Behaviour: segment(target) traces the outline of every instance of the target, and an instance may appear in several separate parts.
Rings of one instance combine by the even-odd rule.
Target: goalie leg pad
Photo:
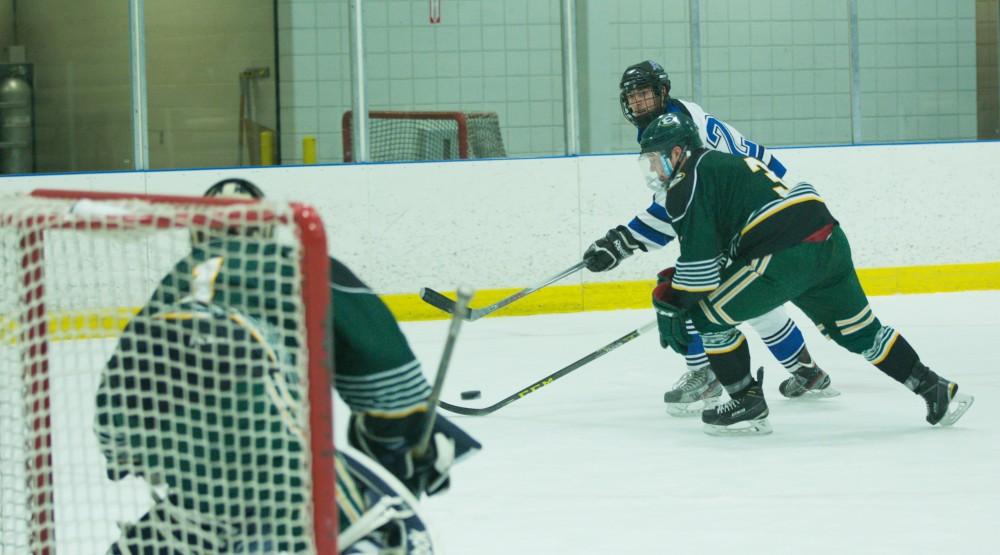
[[[353,489],[363,497],[363,512],[339,533],[338,544],[342,554],[359,555],[363,553],[417,553],[431,555],[440,552],[426,519],[421,513],[417,499],[406,486],[376,462],[350,446],[338,446],[337,458],[338,482],[351,484]]]
[[[110,548],[108,552],[113,555],[130,555],[136,553],[153,553],[167,555],[204,555],[228,552],[243,545],[242,538],[249,530],[241,530],[222,519],[182,508],[178,495],[171,494],[164,498],[155,497],[157,502],[137,523],[121,524],[122,535]]]

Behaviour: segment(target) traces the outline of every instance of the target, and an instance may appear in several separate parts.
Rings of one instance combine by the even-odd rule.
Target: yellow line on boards
[[[858,274],[866,293],[872,296],[984,290],[1000,290],[1000,262],[859,269]],[[553,285],[532,294],[497,312],[494,316],[516,316],[583,311],[646,308],[651,306],[650,295],[656,281],[641,281],[597,283],[577,285]],[[398,319],[405,321],[443,319],[449,316],[427,304],[414,294],[390,294],[381,296]],[[473,307],[486,306],[517,292],[521,288],[478,290],[472,302]],[[443,292],[453,298],[454,292]]]
[[[1000,262],[864,269],[857,270],[866,294],[870,296],[987,290],[1000,290]],[[655,280],[549,286],[526,297],[497,312],[495,316],[515,316],[586,311],[649,308],[651,304],[650,297]],[[49,340],[109,338],[117,336],[139,308],[120,307],[107,310],[79,311],[49,314],[47,332]],[[425,303],[415,294],[390,294],[381,296],[398,319],[405,321],[445,319],[449,316]],[[473,307],[487,306],[517,292],[521,288],[478,290],[473,300]],[[20,328],[17,320],[0,316],[0,345],[17,343]],[[445,292],[453,298],[454,292]]]

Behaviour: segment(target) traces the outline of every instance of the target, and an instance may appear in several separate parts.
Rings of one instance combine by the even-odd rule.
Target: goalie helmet
[[[264,193],[257,185],[245,179],[239,178],[226,178],[215,183],[206,190],[203,196],[209,198],[255,200],[264,200]],[[273,226],[242,226],[240,227],[231,227],[226,230],[226,234],[232,236],[242,235],[247,236],[259,235],[269,239],[273,234]],[[192,242],[201,243],[208,239],[210,233],[200,230],[192,231]]]
[[[644,128],[663,111],[669,96],[671,85],[667,72],[656,62],[648,60],[627,67],[620,80],[620,102],[624,117],[631,123],[637,127]],[[651,105],[645,110],[637,111],[630,105],[629,97],[633,95],[633,103],[637,94],[648,89],[651,94]]]
[[[225,198],[262,199],[264,195],[260,188],[251,182],[247,180],[239,178],[229,178],[218,181],[207,189],[203,196],[208,197]]]

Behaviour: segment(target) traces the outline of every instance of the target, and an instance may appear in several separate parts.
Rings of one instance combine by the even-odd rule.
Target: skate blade
[[[689,403],[666,403],[665,406],[668,414],[675,417],[681,417],[700,416],[703,411],[714,408],[719,405],[719,397],[696,401]]]
[[[948,411],[938,424],[944,427],[951,426],[961,418],[974,402],[974,397],[970,395],[960,393],[956,393],[954,397],[950,400],[948,407]]]
[[[827,388],[819,390],[810,390],[803,393],[803,394],[796,397],[786,397],[790,399],[800,399],[805,400],[810,399],[815,400],[840,396],[841,392],[829,385]]]
[[[749,436],[754,435],[766,435],[772,433],[772,428],[767,418],[742,422],[728,426],[724,426],[705,424],[703,429],[706,434],[719,437]]]

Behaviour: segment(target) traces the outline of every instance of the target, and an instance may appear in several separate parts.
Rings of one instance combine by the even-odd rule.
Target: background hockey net
[[[134,523],[160,500],[173,496],[208,511],[228,548],[272,553],[276,545],[296,545],[295,552],[336,553],[336,519],[329,368],[324,334],[328,301],[328,260],[322,224],[313,210],[298,204],[254,203],[208,199],[88,194],[84,202],[77,193],[38,191],[32,195],[0,197],[0,554],[74,553],[103,554],[122,534],[119,523]],[[176,346],[164,338],[143,360],[144,374],[122,370],[120,380],[147,379],[127,403],[127,415],[151,429],[141,444],[130,445],[135,460],[155,461],[162,475],[136,470],[114,480],[95,434],[96,396],[125,325],[176,263],[190,253],[193,233],[201,239],[225,236],[227,241],[253,241],[287,247],[293,270],[284,274],[272,270],[281,263],[277,249],[262,249],[241,268],[243,280],[275,280],[259,302],[267,308],[257,330],[279,321],[281,361],[281,391],[280,420],[261,394],[270,383],[256,370],[245,371],[247,361],[236,348],[228,352],[232,359],[189,365],[182,384],[177,381]],[[269,239],[245,231],[274,229]],[[232,373],[220,376],[220,362]]]
[[[397,161],[441,160],[479,158],[501,158],[506,156],[497,114],[493,112],[438,112],[370,111],[369,116],[370,162]],[[352,111],[346,111],[342,119],[343,153],[345,163],[354,161]]]

